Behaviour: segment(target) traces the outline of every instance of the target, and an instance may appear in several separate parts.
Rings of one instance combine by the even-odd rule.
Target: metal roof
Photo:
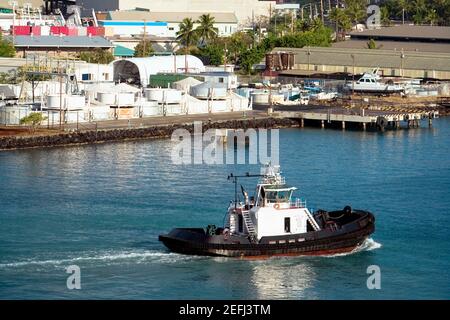
[[[199,19],[202,14],[210,14],[214,19],[216,23],[238,23],[238,20],[234,12],[154,12],[135,10],[125,11],[110,11],[107,17],[111,20],[132,21],[141,21],[145,20],[150,21],[159,21],[179,23],[186,18],[190,18],[194,21]]]
[[[275,48],[272,52],[281,51],[290,51],[295,53],[295,64],[304,64],[319,65],[346,66],[351,67],[353,64],[352,54],[354,57],[355,66],[360,67],[374,68],[376,67],[397,69],[403,64],[403,69],[422,70],[429,70],[450,71],[450,53],[433,53],[411,52],[404,52],[402,57],[402,51],[375,49],[350,49],[346,48],[342,49],[335,48],[315,47],[303,48]]]
[[[14,43],[15,47],[24,48],[42,47],[57,48],[110,48],[115,46],[111,42],[104,38],[99,36],[63,36],[65,37],[57,36],[15,36],[15,41]]]
[[[426,52],[433,52],[450,53],[450,43],[437,43],[427,42],[405,41],[390,41],[376,40],[376,44],[380,49],[387,50],[407,51]],[[367,40],[361,40],[354,40],[340,41],[332,44],[332,48],[338,48],[363,49],[367,49]]]
[[[405,25],[396,25],[398,26],[385,27],[378,29],[366,30],[361,32],[355,31],[350,33],[352,38],[362,37],[367,38],[402,38],[403,40],[418,39],[426,40],[430,41],[437,40],[450,40],[450,27],[440,26],[427,26]]]
[[[133,57],[135,53],[135,50],[130,49],[126,47],[118,45],[116,45],[116,47],[114,49],[114,56],[125,57]]]

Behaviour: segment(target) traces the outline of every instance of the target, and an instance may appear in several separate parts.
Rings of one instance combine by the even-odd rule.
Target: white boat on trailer
[[[403,86],[389,83],[381,82],[381,78],[378,73],[378,67],[370,72],[364,73],[360,79],[346,84],[345,87],[346,90],[352,92],[365,93],[378,94],[382,95],[387,94],[404,93],[405,89]]]

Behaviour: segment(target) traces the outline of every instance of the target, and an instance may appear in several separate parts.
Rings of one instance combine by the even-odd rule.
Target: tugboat
[[[247,174],[240,176],[231,174],[228,179],[233,181],[235,186],[235,200],[230,202],[225,219],[225,226],[219,228],[214,225],[210,225],[205,228],[175,228],[167,234],[159,236],[159,240],[171,251],[184,254],[249,258],[263,258],[273,256],[327,255],[350,252],[362,244],[375,229],[375,219],[372,213],[362,210],[354,210],[348,205],[343,210],[331,211],[318,210],[312,214],[306,206],[306,201],[299,199],[295,199],[291,196],[297,188],[287,185],[280,171],[280,167],[268,164],[261,167],[261,175]],[[247,191],[240,185],[244,201],[240,201],[238,193],[238,178],[260,177],[255,194],[249,198]]]

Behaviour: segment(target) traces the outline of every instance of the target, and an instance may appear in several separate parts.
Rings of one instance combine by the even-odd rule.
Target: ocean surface
[[[227,205],[234,195],[233,184],[226,180],[229,173],[259,172],[259,165],[175,165],[170,158],[174,143],[169,140],[152,140],[69,147],[0,152],[0,299],[450,299],[450,117],[434,120],[434,126],[381,133],[356,131],[324,130],[313,128],[280,130],[280,163],[288,183],[298,187],[297,196],[308,199],[308,208],[341,209],[346,205],[372,211],[376,217],[376,231],[363,246],[351,254],[322,257],[289,257],[252,261],[235,259],[186,256],[168,252],[157,237],[175,227],[222,225]],[[81,290],[68,290],[66,283],[69,276],[65,269],[75,264],[81,269]],[[377,265],[381,272],[381,289],[369,290],[367,286],[367,267]],[[254,187],[255,179],[244,183],[250,191]]]

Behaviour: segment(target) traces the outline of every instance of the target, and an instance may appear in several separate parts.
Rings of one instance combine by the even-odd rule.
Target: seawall
[[[192,122],[190,123],[161,125],[157,125],[139,128],[134,128],[112,129],[66,132],[58,134],[29,136],[9,136],[0,138],[0,150],[6,150],[45,147],[52,147],[74,145],[100,143],[127,140],[166,138],[171,136],[174,130],[183,128],[193,133],[194,127]],[[270,118],[232,120],[203,122],[202,125],[203,131],[210,129],[234,129],[263,128],[267,129],[276,128],[281,128],[298,127],[300,123],[296,120],[287,118]]]

